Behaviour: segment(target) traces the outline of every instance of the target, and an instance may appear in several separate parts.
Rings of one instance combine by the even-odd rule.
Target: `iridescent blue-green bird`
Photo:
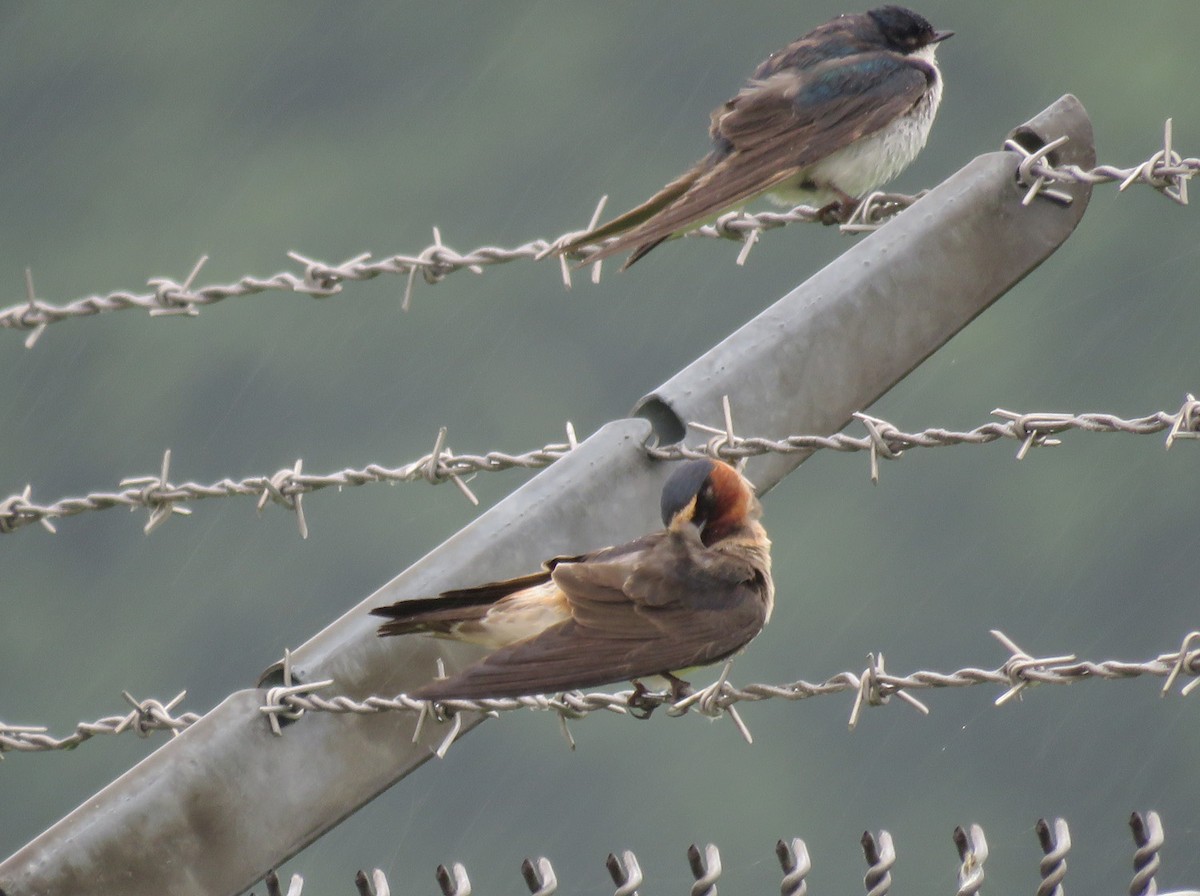
[[[935,30],[923,16],[900,6],[885,6],[859,14],[846,14],[823,24],[764,61],[741,90],[711,114],[712,149],[700,162],[639,206],[559,247],[559,253],[569,253],[617,237],[587,259],[591,262],[632,249],[626,268],[662,242],[763,195],[785,205],[806,204],[821,206],[824,220],[844,220],[862,197],[899,175],[924,147],[942,96],[943,80],[934,57],[937,46],[954,32]]]

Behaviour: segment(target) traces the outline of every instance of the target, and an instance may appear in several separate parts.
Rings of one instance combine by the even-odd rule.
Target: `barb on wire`
[[[377,464],[325,474],[303,474],[301,460],[269,476],[254,476],[238,481],[227,478],[211,484],[188,482],[176,485],[168,480],[171,451],[165,452],[158,476],[124,478],[119,492],[95,492],[42,505],[33,500],[31,486],[0,501],[0,535],[37,522],[53,534],[52,520],[116,507],[147,508],[151,513],[145,529],[148,533],[175,514],[187,514],[183,502],[238,496],[257,497],[260,512],[270,501],[296,513],[302,537],[309,532],[301,503],[302,496],[319,490],[382,483],[425,481],[434,484],[451,480],[474,505],[479,502],[467,484],[470,475],[518,468],[530,470],[547,467],[579,445],[571,423],[566,423],[567,442],[551,443],[519,455],[495,451],[480,455],[455,455],[446,445],[446,428],[440,429],[431,453],[394,469]],[[713,435],[703,444],[692,446],[682,444],[646,447],[648,455],[661,461],[713,457],[739,463],[759,455],[808,453],[823,449],[846,453],[869,452],[871,481],[879,479],[879,459],[898,460],[907,449],[988,444],[1006,438],[1021,443],[1016,457],[1023,459],[1031,448],[1060,445],[1054,436],[1069,431],[1149,435],[1167,431],[1166,445],[1169,449],[1177,440],[1200,438],[1200,402],[1190,393],[1179,409],[1126,420],[1111,414],[1018,413],[998,408],[991,412],[1000,419],[963,432],[934,428],[908,434],[887,421],[863,414],[854,415],[867,431],[866,435],[794,435],[779,439],[736,436],[727,407],[722,427],[692,422],[691,427]]]
[[[188,482],[176,485],[168,480],[171,451],[165,452],[159,475],[121,479],[119,492],[94,492],[83,497],[66,498],[44,505],[34,502],[29,484],[23,491],[0,501],[0,534],[9,533],[32,523],[40,523],[53,533],[52,520],[84,513],[121,507],[132,509],[144,507],[152,512],[144,531],[148,533],[174,515],[192,512],[181,506],[184,502],[238,496],[258,498],[257,507],[261,511],[269,501],[296,513],[302,537],[307,537],[308,529],[301,500],[304,495],[329,488],[343,488],[368,484],[424,481],[435,484],[451,480],[474,505],[479,502],[465,482],[472,473],[514,469],[541,469],[579,446],[571,423],[567,424],[567,442],[550,444],[518,455],[495,451],[482,455],[456,455],[445,445],[446,429],[440,429],[432,452],[402,466],[390,468],[375,463],[359,469],[350,468],[328,474],[303,474],[301,459],[271,475],[249,477],[238,482],[227,478],[211,484]]]
[[[1137,182],[1149,186],[1181,205],[1188,205],[1187,183],[1200,169],[1200,158],[1183,158],[1173,147],[1173,119],[1167,119],[1164,125],[1163,146],[1143,162],[1127,168],[1103,164],[1087,170],[1075,165],[1057,165],[1052,162],[1054,152],[1068,140],[1065,136],[1032,151],[1010,138],[1004,147],[1023,156],[1018,171],[1019,182],[1030,189],[1023,201],[1027,205],[1038,195],[1069,204],[1072,197],[1065,192],[1054,190],[1048,185],[1055,183],[1087,183],[1093,185],[1116,182],[1122,192]]]
[[[682,715],[689,711],[713,718],[729,714],[736,703],[778,699],[794,701],[836,694],[853,694],[850,727],[856,725],[862,705],[884,705],[891,696],[902,696],[926,715],[930,711],[908,691],[996,684],[1006,690],[996,702],[999,706],[1022,688],[1035,684],[1070,684],[1083,681],[1120,680],[1142,677],[1200,676],[1200,653],[1189,646],[1199,635],[1191,632],[1178,650],[1144,662],[1078,660],[1073,656],[1032,658],[1001,631],[990,632],[1011,655],[1007,661],[996,669],[969,667],[950,673],[919,671],[904,675],[889,674],[873,656],[864,672],[845,671],[817,683],[798,681],[783,685],[757,684],[737,687],[730,683],[725,670],[716,684],[675,703],[667,692],[648,692],[639,698],[648,706],[667,706],[668,715]],[[362,700],[310,693],[282,695],[277,707],[263,706],[264,713],[298,709],[322,712],[365,714],[394,711],[417,713],[423,719],[432,715],[451,718],[456,724],[436,752],[442,757],[459,732],[462,712],[492,713],[528,709],[554,712],[565,718],[577,718],[598,710],[626,715],[634,690],[616,692],[570,692],[551,695],[439,701],[431,714],[429,701],[415,699],[403,694],[390,698],[372,696]],[[739,716],[735,723],[748,739],[749,734]]]
[[[784,684],[753,684],[737,687],[728,680],[728,664],[714,684],[674,703],[669,692],[644,692],[638,699],[648,707],[665,707],[670,717],[694,712],[713,719],[728,714],[748,741],[749,731],[734,710],[735,704],[775,699],[798,701],[815,697],[845,694],[853,696],[850,727],[856,725],[862,706],[883,706],[892,696],[902,698],[926,715],[930,710],[913,696],[912,691],[992,685],[1004,688],[997,706],[1019,691],[1034,684],[1070,684],[1083,681],[1116,681],[1147,676],[1167,679],[1169,685],[1183,675],[1193,680],[1180,691],[1185,696],[1200,677],[1200,650],[1192,646],[1200,639],[1200,631],[1187,634],[1178,649],[1141,662],[1078,660],[1072,655],[1037,658],[1030,656],[1002,632],[992,630],[991,634],[1011,655],[996,669],[968,667],[952,672],[918,671],[903,675],[888,673],[874,654],[862,672],[844,671],[815,684],[802,680]],[[370,696],[360,701],[343,695],[316,693],[333,687],[336,681],[326,680],[298,684],[291,681],[289,654],[285,652],[283,685],[268,689],[260,709],[276,735],[283,735],[281,720],[297,721],[306,712],[371,715],[386,712],[408,712],[417,715],[419,726],[430,720],[451,723],[435,753],[443,757],[463,729],[463,713],[476,712],[494,716],[501,712],[530,709],[557,713],[562,719],[577,719],[599,711],[626,715],[635,690],[580,692],[471,700],[426,701],[403,694],[392,697]],[[139,701],[124,693],[134,712],[78,725],[74,734],[59,740],[48,735],[45,728],[0,724],[0,752],[15,750],[31,752],[70,749],[97,734],[119,734],[131,730],[144,737],[152,731],[169,730],[177,734],[201,717],[191,712],[172,718],[171,711],[184,699],[185,691],[164,705],[155,700]],[[977,861],[986,857],[986,845],[974,845]]]
[[[1062,443],[1051,436],[1073,430],[1096,433],[1120,433],[1146,435],[1168,431],[1167,448],[1177,440],[1200,438],[1200,404],[1190,392],[1178,410],[1158,412],[1129,420],[1107,413],[1020,413],[998,408],[992,411],[1002,422],[992,421],[965,432],[933,428],[916,433],[904,433],[887,421],[860,413],[853,415],[868,430],[865,436],[857,437],[842,433],[827,436],[797,435],[776,439],[735,436],[728,423],[724,429],[692,422],[692,427],[715,435],[701,446],[672,445],[651,447],[646,450],[653,457],[664,460],[687,459],[711,456],[733,461],[770,453],[804,453],[825,449],[842,452],[870,452],[872,480],[878,479],[878,458],[899,459],[907,449],[989,444],[1002,439],[1013,439],[1021,444],[1016,456],[1022,460],[1032,447],[1055,447]]]
[[[121,291],[84,297],[59,306],[36,298],[31,273],[26,271],[26,300],[0,310],[0,329],[29,330],[26,347],[31,349],[50,323],[126,309],[145,309],[152,315],[196,316],[201,308],[226,299],[279,291],[321,299],[340,294],[345,284],[370,281],[382,276],[404,277],[401,309],[410,309],[417,276],[432,286],[460,269],[482,274],[485,268],[520,260],[535,261],[551,257],[581,231],[564,234],[552,240],[536,239],[512,248],[484,246],[461,254],[445,244],[440,228],[433,227],[433,243],[415,255],[396,254],[376,259],[366,252],[332,265],[290,250],[286,255],[303,269],[299,273],[286,270],[264,279],[247,275],[230,284],[192,285],[208,257],[202,257],[182,283],[161,276],[147,280],[148,292]],[[1184,158],[1172,147],[1172,120],[1166,120],[1163,147],[1140,164],[1127,168],[1104,164],[1091,169],[1052,163],[1053,155],[1065,138],[1031,151],[1012,139],[1004,147],[1021,155],[1019,181],[1029,188],[1026,205],[1039,195],[1060,202],[1071,202],[1070,194],[1054,189],[1052,184],[1118,182],[1122,191],[1136,183],[1148,185],[1176,202],[1187,205],[1187,183],[1200,169],[1200,158]],[[743,244],[736,261],[740,266],[764,232],[800,222],[820,222],[820,209],[799,205],[786,212],[731,212],[684,235],[695,237],[731,239]],[[921,197],[877,192],[866,196],[840,230],[851,234],[874,229]],[[606,241],[571,254],[574,259],[586,267],[589,258],[605,246]],[[560,267],[566,288],[571,288],[571,268],[560,254]],[[603,206],[603,199],[590,221],[594,227]],[[592,279],[599,280],[599,265],[593,266]]]
[[[56,738],[48,734],[46,727],[8,725],[0,721],[0,759],[6,751],[36,752],[74,749],[84,742],[98,735],[133,732],[144,738],[154,731],[169,730],[174,736],[200,719],[200,715],[188,712],[177,717],[170,715],[187,694],[184,690],[165,704],[153,699],[138,700],[125,691],[122,695],[133,711],[121,716],[108,716],[92,722],[80,722],[73,733],[63,738]]]

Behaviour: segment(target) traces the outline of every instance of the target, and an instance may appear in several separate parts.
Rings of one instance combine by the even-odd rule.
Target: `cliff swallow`
[[[542,572],[371,609],[372,614],[390,619],[379,627],[379,636],[423,633],[493,647],[493,652],[460,672],[410,691],[410,696],[431,700],[495,698],[558,692],[633,680],[638,698],[646,689],[637,679],[661,675],[669,681],[676,700],[687,694],[687,685],[673,673],[725,659],[745,646],[763,627],[772,613],[774,589],[770,571],[770,542],[758,519],[761,508],[750,483],[728,464],[703,458],[681,463],[664,484],[660,503],[664,528],[622,545],[545,562]]]
[[[704,159],[641,205],[562,246],[559,253],[568,253],[613,236],[620,237],[587,259],[592,262],[632,248],[626,268],[663,241],[680,234],[764,194],[780,204],[820,204],[825,221],[843,220],[853,211],[859,198],[894,178],[913,161],[924,146],[941,99],[943,81],[935,60],[936,46],[954,32],[936,31],[921,15],[900,6],[885,6],[860,14],[846,14],[820,26],[763,61],[740,92],[712,113],[710,131],[713,147]]]

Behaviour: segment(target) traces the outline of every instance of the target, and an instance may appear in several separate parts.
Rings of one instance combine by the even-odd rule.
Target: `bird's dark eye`
[[[716,493],[711,483],[706,483],[697,494],[693,518],[693,522],[699,525],[709,520],[716,509]]]

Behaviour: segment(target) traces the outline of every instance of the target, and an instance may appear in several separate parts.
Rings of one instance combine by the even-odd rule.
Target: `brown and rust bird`
[[[507,697],[559,692],[629,680],[635,682],[635,701],[647,691],[640,679],[661,676],[669,680],[675,700],[687,694],[688,686],[674,673],[720,661],[737,652],[758,634],[772,614],[774,591],[770,570],[770,542],[758,518],[761,508],[750,483],[728,464],[704,459],[682,462],[665,483],[660,501],[664,528],[625,544],[571,557],[547,560],[542,571],[521,577],[372,609],[370,613],[390,619],[379,627],[380,636],[426,633],[495,648],[491,653],[460,672],[410,691],[410,696],[435,700]]]
[[[710,131],[713,147],[705,158],[638,207],[558,247],[560,255],[617,238],[586,258],[586,264],[631,249],[626,268],[659,244],[764,194],[780,204],[811,204],[821,206],[823,221],[845,220],[863,196],[894,178],[916,158],[926,141],[941,99],[943,81],[934,57],[937,46],[954,32],[935,30],[923,16],[900,6],[885,6],[860,14],[845,14],[814,29],[762,63],[738,94],[712,112]]]

